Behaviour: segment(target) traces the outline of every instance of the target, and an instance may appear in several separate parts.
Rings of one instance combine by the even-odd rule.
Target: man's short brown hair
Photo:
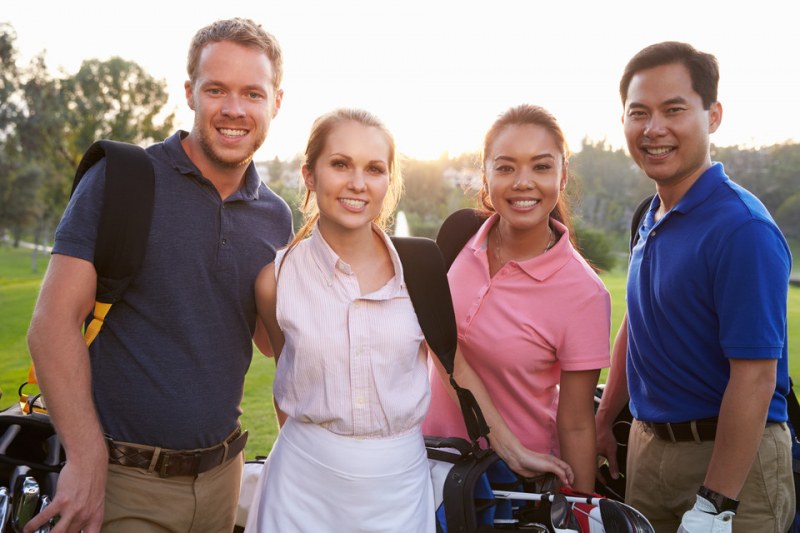
[[[199,30],[192,39],[188,55],[187,67],[190,83],[193,87],[196,81],[197,67],[203,46],[213,42],[229,41],[256,48],[266,53],[271,62],[273,71],[273,85],[276,90],[280,88],[283,71],[283,61],[281,48],[276,38],[252,20],[239,17],[225,20],[219,20]]]

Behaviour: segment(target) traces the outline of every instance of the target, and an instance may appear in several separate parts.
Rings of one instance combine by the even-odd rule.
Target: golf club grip
[[[8,447],[21,430],[21,426],[17,424],[11,424],[4,433],[2,437],[0,437],[0,454],[5,454]]]

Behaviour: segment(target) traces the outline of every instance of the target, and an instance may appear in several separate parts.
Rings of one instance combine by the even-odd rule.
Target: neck
[[[182,139],[181,143],[185,152],[189,158],[197,167],[205,178],[212,182],[223,200],[244,186],[245,173],[249,163],[234,167],[225,167],[209,159],[206,155],[193,132],[189,132],[191,133]]]
[[[504,264],[510,261],[522,261],[534,258],[548,250],[555,242],[556,236],[550,227],[549,218],[532,228],[521,230],[513,227],[500,217],[495,226],[495,250],[500,249],[499,256],[500,262]]]
[[[346,263],[352,267],[364,261],[374,259],[379,248],[383,247],[380,237],[374,232],[371,223],[355,229],[343,228],[339,225],[330,223],[326,218],[320,217],[318,225],[318,231],[335,253]]]
[[[667,183],[656,183],[656,189],[661,202],[660,210],[662,216],[675,207],[694,184],[712,165],[710,157],[702,166],[682,179]]]

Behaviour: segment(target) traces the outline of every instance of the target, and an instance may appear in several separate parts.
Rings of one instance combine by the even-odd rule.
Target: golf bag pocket
[[[426,436],[425,440],[433,485],[437,526],[437,531],[473,533],[481,526],[481,531],[493,531],[498,524],[514,524],[512,509],[523,503],[509,500],[495,499],[492,490],[522,491],[522,483],[492,449],[475,449],[468,441],[458,438],[439,438]]]

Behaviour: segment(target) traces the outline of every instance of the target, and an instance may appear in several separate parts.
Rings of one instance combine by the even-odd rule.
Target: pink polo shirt
[[[491,397],[508,425],[524,446],[537,452],[560,455],[556,421],[561,370],[574,371],[597,369],[609,366],[610,296],[603,283],[586,262],[572,247],[566,227],[551,218],[552,225],[562,236],[545,254],[523,262],[511,261],[490,278],[486,246],[489,231],[499,218],[496,214],[487,220],[456,258],[448,274],[455,309],[459,345],[466,360],[482,379]],[[432,365],[429,365],[432,390],[431,406],[422,427],[425,435],[467,437],[461,412],[450,397]]]

